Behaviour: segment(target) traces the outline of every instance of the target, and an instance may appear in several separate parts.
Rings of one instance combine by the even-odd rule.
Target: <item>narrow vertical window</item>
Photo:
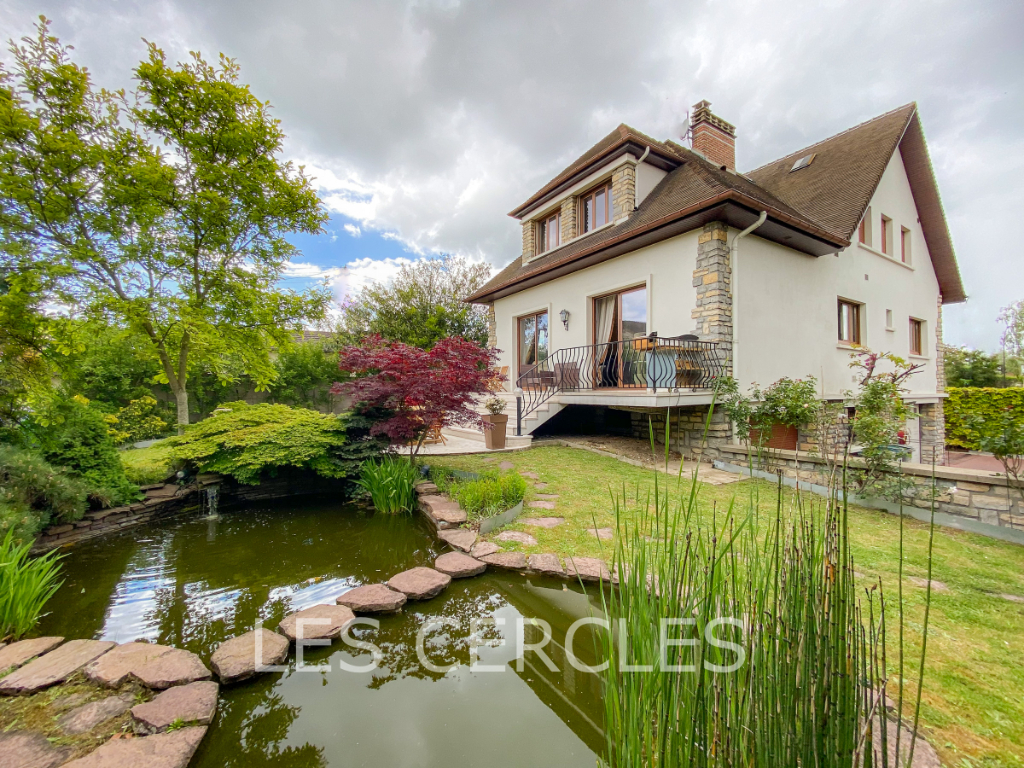
[[[904,227],[901,230],[901,262],[909,265],[911,262],[911,231]]]
[[[881,219],[881,252],[887,255],[892,255],[892,220],[884,216]]]
[[[861,344],[861,329],[860,325],[861,305],[840,299],[838,303],[838,341],[848,344]]]
[[[866,210],[858,228],[858,239],[860,243],[870,247],[873,245],[872,240],[872,213],[870,205]]]
[[[923,355],[923,321],[912,318],[910,320],[910,354],[915,355]]]
[[[538,227],[538,253],[542,253],[552,249],[560,245],[560,214],[556,213],[540,223]]]
[[[580,208],[581,234],[585,233],[602,226],[611,221],[613,213],[611,187],[608,183],[581,196],[580,201]]]

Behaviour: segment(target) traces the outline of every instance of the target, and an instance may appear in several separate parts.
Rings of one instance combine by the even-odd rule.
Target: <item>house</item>
[[[500,349],[518,411],[510,408],[510,420],[525,436],[571,405],[575,419],[627,414],[632,425],[646,424],[646,413],[672,419],[675,445],[686,455],[700,444],[715,375],[732,374],[745,391],[755,382],[765,386],[783,377],[816,376],[824,398],[839,400],[856,385],[849,366],[851,350],[861,347],[894,353],[924,366],[909,382],[907,399],[922,417],[912,421],[910,440],[919,461],[942,455],[944,394],[942,306],[966,300],[916,104],[906,105],[749,172],[736,171],[736,130],[701,101],[691,111],[692,147],[651,138],[622,124],[510,213],[522,225],[522,253],[466,301],[488,305],[491,321],[490,344]],[[731,427],[716,413],[708,445],[731,441]]]

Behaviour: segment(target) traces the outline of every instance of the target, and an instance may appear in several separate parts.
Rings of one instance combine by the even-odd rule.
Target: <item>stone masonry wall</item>
[[[496,348],[497,344],[496,314],[493,302],[487,305],[487,325],[488,333],[487,346],[490,350]]]
[[[532,258],[536,255],[536,224],[532,221],[526,221],[522,223],[522,258],[524,262]]]
[[[707,427],[707,435],[705,441],[705,429],[709,406],[670,407],[668,417],[665,409],[631,410],[632,433],[634,437],[646,441],[650,436],[649,425],[653,425],[655,442],[660,445],[664,445],[665,426],[666,418],[670,419],[670,448],[688,459],[696,460],[701,459],[708,460],[719,457],[720,448],[730,443],[731,427],[723,412],[717,410],[712,416],[711,422]]]
[[[565,243],[572,239],[576,236],[577,226],[577,197],[570,196],[562,203],[560,211],[560,231],[561,243]]]
[[[728,374],[732,376],[732,317],[731,268],[726,225],[720,221],[706,224],[698,238],[698,250],[695,270],[693,274],[693,285],[697,290],[696,305],[691,314],[696,323],[695,333],[703,340],[716,341]]]
[[[635,168],[632,164],[627,163],[614,170],[612,177],[612,221],[630,216],[633,212],[635,200]]]

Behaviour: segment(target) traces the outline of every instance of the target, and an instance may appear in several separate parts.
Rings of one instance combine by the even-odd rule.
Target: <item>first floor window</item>
[[[606,184],[587,193],[580,198],[580,208],[579,215],[581,224],[580,233],[585,233],[602,226],[612,220],[612,192],[610,184]]]
[[[923,355],[923,321],[911,317],[909,330],[910,332],[910,354],[915,355]]]
[[[539,233],[538,253],[542,253],[552,249],[560,245],[560,213],[555,214],[543,220],[539,226]]]
[[[546,360],[548,356],[548,315],[546,311],[536,313],[518,318],[518,370],[519,376]]]
[[[850,344],[861,344],[861,305],[856,303],[840,299],[838,303],[838,341]]]

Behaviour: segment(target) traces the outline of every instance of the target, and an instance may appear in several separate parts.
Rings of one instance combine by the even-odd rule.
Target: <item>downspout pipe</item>
[[[740,335],[741,326],[739,320],[740,309],[739,292],[739,276],[738,263],[739,241],[763,225],[767,218],[767,211],[761,211],[759,217],[755,223],[738,233],[733,239],[730,249],[731,282],[732,304],[732,334],[733,338],[732,351],[732,367],[733,377],[740,384],[738,375],[739,371]]]

